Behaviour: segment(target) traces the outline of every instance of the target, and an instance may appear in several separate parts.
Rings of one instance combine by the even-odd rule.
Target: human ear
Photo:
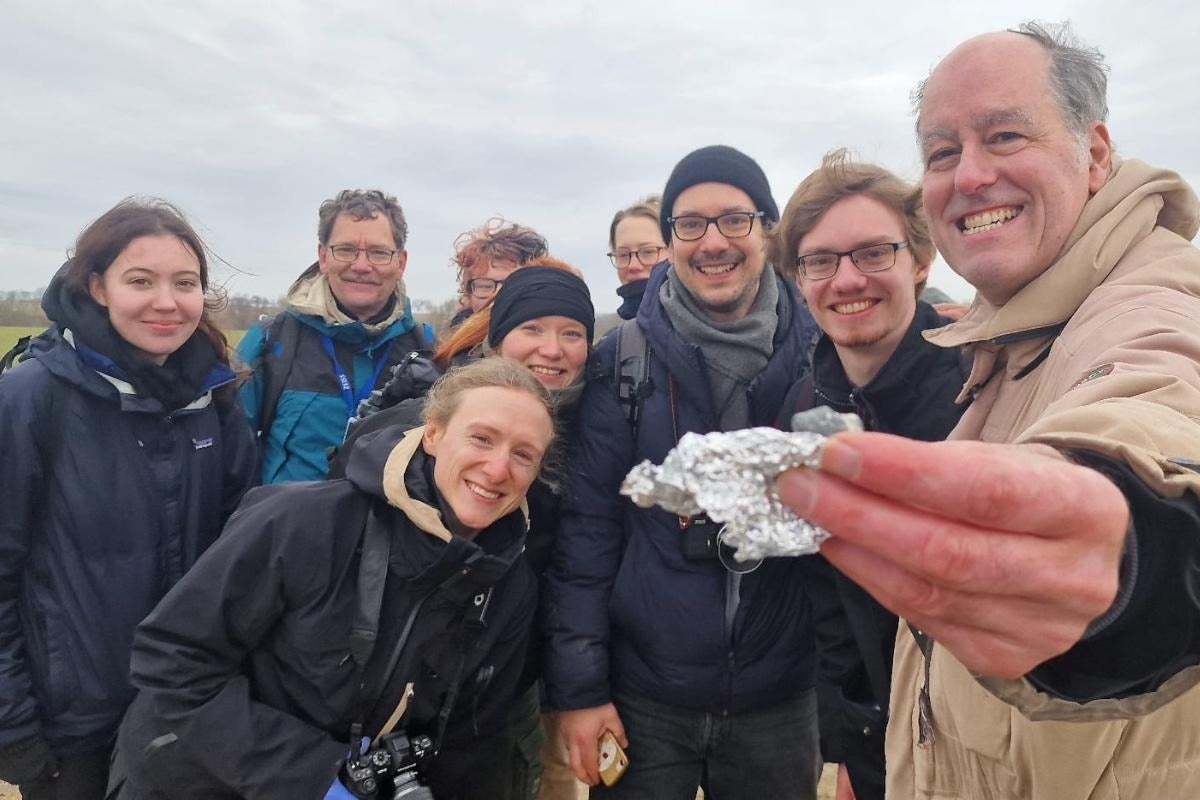
[[[1092,126],[1089,141],[1089,160],[1088,164],[1089,178],[1089,193],[1094,194],[1099,191],[1107,181],[1111,171],[1113,150],[1109,133],[1105,124],[1101,122],[1094,122]]]
[[[92,273],[89,277],[88,285],[89,293],[93,300],[102,307],[107,307],[106,294],[102,274]]]

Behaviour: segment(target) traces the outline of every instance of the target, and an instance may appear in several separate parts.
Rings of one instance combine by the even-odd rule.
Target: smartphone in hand
[[[613,786],[622,777],[628,766],[628,758],[612,732],[606,729],[599,739],[599,772],[601,780],[605,786]]]

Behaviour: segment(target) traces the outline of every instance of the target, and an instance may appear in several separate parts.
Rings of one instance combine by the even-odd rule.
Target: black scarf
[[[117,368],[112,376],[129,382],[138,396],[157,399],[166,411],[173,411],[184,407],[199,397],[213,368],[219,361],[216,348],[207,335],[198,330],[160,366],[149,359],[118,334],[110,323],[107,311],[88,295],[71,290],[64,279],[70,260],[60,268],[43,295],[42,307],[46,315],[61,330],[70,329],[76,343],[110,360]]]

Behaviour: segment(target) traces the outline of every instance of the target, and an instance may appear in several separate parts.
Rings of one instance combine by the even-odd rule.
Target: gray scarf
[[[751,426],[752,420],[747,391],[752,381],[766,366],[773,351],[773,341],[778,323],[777,306],[780,290],[773,271],[768,265],[763,271],[758,293],[748,313],[740,319],[730,322],[716,322],[707,315],[677,277],[673,266],[659,291],[661,304],[675,331],[684,339],[700,348],[708,368],[713,404],[719,416],[720,429],[725,432]]]

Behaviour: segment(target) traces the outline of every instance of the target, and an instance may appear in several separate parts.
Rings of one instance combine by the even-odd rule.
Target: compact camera
[[[435,800],[431,790],[423,784],[420,774],[423,760],[431,753],[433,745],[429,736],[418,736],[410,740],[403,732],[395,732],[382,737],[380,744],[363,753],[348,757],[341,771],[341,781],[354,796],[366,800]]]

